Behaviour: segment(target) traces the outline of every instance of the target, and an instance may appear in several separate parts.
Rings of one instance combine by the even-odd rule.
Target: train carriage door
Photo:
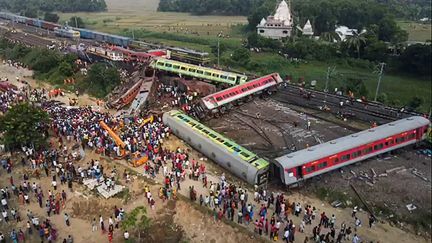
[[[299,166],[295,169],[297,169],[297,173],[296,176],[298,179],[302,179],[303,177],[303,171],[302,166]]]
[[[297,176],[297,168],[291,168],[289,169],[285,169],[285,177],[284,175],[285,181],[285,185],[288,185],[296,183],[298,181]]]

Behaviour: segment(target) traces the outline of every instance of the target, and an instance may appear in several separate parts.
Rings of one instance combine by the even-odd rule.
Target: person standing
[[[66,212],[64,215],[65,222],[67,226],[70,226],[70,221],[69,216]]]
[[[97,219],[93,218],[92,225],[92,232],[93,232],[97,231],[97,227],[96,220]]]

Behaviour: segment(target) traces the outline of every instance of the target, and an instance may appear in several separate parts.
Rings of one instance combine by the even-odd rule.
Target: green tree
[[[36,71],[40,72],[41,73],[46,73],[50,71],[53,68],[57,67],[60,59],[59,54],[53,51],[46,51],[43,55],[36,59],[34,63],[29,64],[30,67]]]
[[[86,89],[92,94],[98,97],[103,97],[113,90],[116,86],[120,84],[120,76],[116,68],[109,67],[105,64],[101,63],[96,63],[91,66],[86,78],[85,78],[84,82],[86,85]]]
[[[73,70],[72,65],[64,61],[60,63],[59,68],[60,73],[67,77],[69,77],[73,75]]]
[[[415,110],[422,105],[424,101],[423,100],[421,97],[415,96],[408,102],[407,107],[413,110]]]
[[[13,150],[18,149],[22,146],[31,146],[37,149],[44,147],[46,144],[47,138],[47,126],[49,122],[49,118],[47,113],[41,109],[28,103],[22,103],[14,106],[2,117],[0,117],[0,131],[3,132],[3,142],[8,148]]]
[[[81,17],[76,16],[72,16],[69,20],[68,25],[73,27],[80,28],[85,28],[85,24]]]
[[[427,44],[415,44],[407,47],[397,59],[399,65],[399,70],[408,73],[425,76],[431,76],[432,56],[432,52],[431,45]]]
[[[339,35],[334,31],[328,31],[326,32],[322,32],[320,36],[320,39],[328,42],[339,42],[341,40]]]
[[[22,14],[23,15],[26,17],[31,18],[36,18],[38,17],[37,13],[37,9],[35,8],[26,8]]]
[[[365,51],[364,58],[365,58],[372,61],[377,61],[382,62],[387,60],[388,54],[387,56],[388,48],[388,47],[386,43],[382,41],[376,41],[369,44],[365,47]]]
[[[46,21],[50,22],[57,23],[60,17],[57,14],[49,12],[45,12],[44,19]]]
[[[251,54],[249,50],[245,48],[239,48],[235,50],[234,51],[232,55],[232,60],[237,63],[243,65],[249,63]]]
[[[126,217],[121,226],[124,231],[128,231],[132,233],[134,233],[138,235],[139,243],[141,240],[141,236],[142,234],[146,235],[151,225],[151,221],[148,217],[146,208],[142,206],[139,206],[126,215]]]
[[[219,54],[221,56],[228,50],[228,46],[223,42],[219,42]],[[211,47],[211,51],[213,55],[214,54],[217,58],[218,54],[218,44],[216,43],[215,43],[210,46]]]
[[[357,58],[360,58],[360,51],[363,46],[366,42],[366,40],[365,36],[361,33],[357,34],[355,34],[347,38],[347,44],[349,48],[354,49],[356,50],[357,54]]]
[[[364,81],[358,78],[348,78],[345,84],[345,90],[346,92],[350,91],[354,93],[357,97],[360,96],[364,96],[366,97],[368,93],[368,91],[364,83]]]

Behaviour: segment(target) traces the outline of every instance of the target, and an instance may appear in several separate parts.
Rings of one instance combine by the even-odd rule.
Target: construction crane
[[[121,158],[125,156],[125,149],[126,145],[114,131],[103,121],[100,121],[100,126],[107,131],[111,138],[113,139],[117,146],[119,146]]]

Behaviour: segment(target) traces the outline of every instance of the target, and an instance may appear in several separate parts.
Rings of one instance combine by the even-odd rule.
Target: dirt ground
[[[355,201],[359,200],[349,184],[353,184],[360,191],[367,201],[374,209],[375,213],[383,219],[390,219],[395,222],[402,221],[411,223],[424,234],[429,234],[428,230],[423,227],[431,224],[431,169],[430,158],[416,154],[417,148],[409,147],[390,154],[351,165],[340,170],[328,173],[308,181],[300,190],[305,190],[311,195],[323,194],[323,190],[331,192],[323,199],[332,200],[342,200]],[[207,122],[209,126],[260,155],[270,159],[283,154],[289,153],[290,144],[294,144],[298,150],[350,134],[356,132],[334,123],[328,122],[318,118],[314,115],[318,111],[307,111],[307,114],[295,110],[299,107],[286,105],[270,99],[265,100],[257,99],[251,102],[235,108],[235,111]],[[389,170],[403,165],[408,170],[398,173],[391,173],[386,177],[377,177],[376,182],[372,186],[359,178],[359,174],[365,172],[372,176],[372,168],[377,175],[382,174]],[[413,167],[421,172],[428,181],[423,180],[412,173]],[[407,210],[406,205],[412,203],[418,208],[411,212]],[[307,120],[311,120],[311,131],[306,129]],[[353,121],[348,121],[349,125],[362,126]],[[356,177],[349,171],[353,170]],[[292,125],[297,122],[297,126]]]
[[[212,214],[195,203],[183,198],[176,201],[163,202],[156,196],[160,187],[161,174],[154,181],[142,176],[143,168],[132,168],[124,161],[114,161],[90,151],[86,151],[86,158],[78,163],[84,166],[92,159],[100,160],[106,171],[117,170],[119,183],[127,186],[128,191],[110,199],[104,199],[80,185],[74,185],[74,191],[70,191],[63,186],[59,186],[59,191],[66,190],[68,194],[68,198],[65,209],[60,213],[67,212],[71,217],[71,228],[65,225],[62,214],[49,217],[62,238],[69,234],[73,235],[75,242],[107,242],[107,235],[99,232],[91,232],[91,220],[102,215],[105,220],[112,214],[114,206],[122,207],[128,212],[139,206],[145,206],[152,223],[150,234],[146,236],[146,242],[218,242],[266,241],[253,235],[253,226],[246,227],[230,223],[214,223]],[[306,131],[304,127],[306,116],[284,108],[270,101],[262,101],[256,100],[257,104],[268,102],[273,107],[273,111],[283,111],[284,115],[278,115],[267,112],[261,116],[268,114],[281,121],[290,121],[285,129],[292,131],[291,121],[298,121],[297,132],[290,134],[294,141],[301,141],[295,146],[301,146],[307,143],[314,144],[320,139],[324,140],[337,137],[340,131],[348,135],[350,131],[339,128],[334,125],[310,118],[312,122],[312,131]],[[358,214],[366,226],[359,229],[359,233],[365,241],[378,239],[382,242],[430,242],[423,238],[405,232],[399,228],[391,226],[387,223],[381,223],[371,229],[366,227],[367,215],[364,211]],[[350,209],[336,209],[324,201],[300,191],[282,189],[275,187],[270,190],[282,192],[288,195],[290,202],[295,201],[316,206],[320,212],[324,211],[333,213],[337,216],[338,222],[346,221],[348,225],[353,223]],[[218,182],[221,174],[225,171],[178,139],[172,136],[164,142],[164,146],[171,149],[179,147],[185,149],[191,149],[191,157],[205,164],[209,175],[209,181]],[[198,194],[208,195],[208,189],[202,187],[201,182],[187,179],[182,184],[182,189],[178,192],[188,198],[188,186],[194,186]],[[27,77],[32,74],[26,71],[0,65],[0,77],[7,75],[12,75],[10,79],[14,79],[17,74],[25,76],[32,86],[37,84]],[[20,208],[21,216],[25,217],[27,208],[31,210],[37,215],[43,218],[46,214],[45,209],[38,206],[33,197],[29,206],[19,206],[15,200],[11,203]],[[156,210],[151,210],[143,193],[144,185],[148,185],[156,200]],[[137,172],[130,184],[126,184],[121,176],[125,169]],[[275,135],[269,135],[273,144],[279,144],[277,149],[283,149],[286,145],[284,141],[277,138],[276,131],[271,131]],[[25,169],[17,165],[13,172],[16,183],[21,183],[22,174]],[[253,141],[253,136],[247,137],[246,130],[243,136],[233,137],[244,145]],[[50,188],[50,177],[43,177],[38,182],[46,192]],[[0,224],[0,231],[5,232],[13,227],[21,229],[24,225],[24,221],[16,225],[10,225]],[[303,242],[305,236],[310,235],[311,226],[307,226],[305,233],[298,233],[295,242]],[[252,192],[251,188],[226,173],[228,180],[233,181]],[[92,104],[92,100],[86,96],[79,96],[80,104]],[[1,170],[0,185],[8,185],[8,177]],[[122,242],[122,232],[116,230],[114,236],[116,242]],[[254,102],[242,108],[242,112],[254,114],[254,110],[244,110],[250,106],[254,107]],[[380,179],[375,185],[384,184],[385,179]],[[300,218],[293,217],[295,224],[299,224]],[[232,126],[227,121],[222,126]],[[210,125],[217,130],[216,124]],[[266,145],[257,143],[259,147]],[[36,181],[32,177],[29,182]],[[333,175],[332,178],[342,177]],[[75,95],[65,94],[70,97]],[[254,197],[250,193],[249,198]]]

